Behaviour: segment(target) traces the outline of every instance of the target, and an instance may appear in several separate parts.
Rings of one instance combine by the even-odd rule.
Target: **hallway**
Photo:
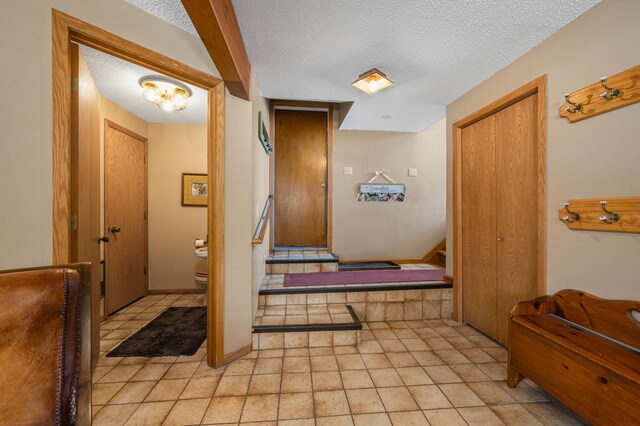
[[[524,381],[516,390],[506,387],[506,350],[469,327],[449,320],[400,321],[364,323],[359,346],[284,349],[255,351],[223,368],[213,369],[206,365],[205,345],[192,357],[106,358],[105,353],[170,306],[199,306],[203,295],[152,295],[142,299],[102,324],[101,357],[94,375],[93,396],[94,425],[158,425],[217,424],[306,425],[541,425],[580,425],[582,421],[530,381]]]

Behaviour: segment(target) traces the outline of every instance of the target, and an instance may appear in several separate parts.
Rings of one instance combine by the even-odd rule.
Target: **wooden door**
[[[532,95],[462,129],[461,139],[462,167],[462,232],[463,320],[487,335],[506,345],[508,341],[509,313],[516,303],[538,296],[538,192],[537,109],[537,95]]]
[[[91,262],[91,332],[92,368],[96,365],[99,354],[100,324],[100,285],[101,277],[100,248],[98,240],[100,236],[100,140],[99,128],[100,124],[99,108],[100,98],[89,69],[81,53],[78,45],[72,43],[70,47],[72,96],[71,115],[71,226],[69,258],[71,262]]]
[[[538,173],[536,116],[537,112],[537,95],[532,95],[496,113],[496,159],[497,233],[499,240],[497,247],[497,309],[499,313],[497,325],[497,340],[506,345],[508,340],[509,311],[519,302],[537,297],[537,268],[538,264],[537,207],[538,203],[537,178]]]
[[[105,234],[111,238],[105,249],[106,273],[105,304],[106,313],[110,314],[141,297],[147,294],[147,229],[146,216],[147,196],[146,139],[112,122],[105,120],[105,220]]]
[[[274,148],[275,156],[275,205],[274,246],[313,247],[327,247],[328,157],[328,113],[323,111],[287,110],[275,109],[275,138]]]
[[[495,151],[496,116],[490,116],[462,129],[462,222],[464,237],[462,248],[463,254],[463,265],[462,272],[465,285],[463,291],[463,320],[489,336],[497,336],[497,311],[496,294],[497,290],[496,273],[496,176]]]

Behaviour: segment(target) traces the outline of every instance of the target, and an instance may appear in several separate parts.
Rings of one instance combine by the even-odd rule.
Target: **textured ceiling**
[[[185,110],[168,112],[149,102],[143,97],[141,89],[138,83],[139,78],[146,75],[162,75],[158,73],[85,46],[81,46],[81,49],[100,94],[146,121],[157,123],[207,124],[207,94],[204,90],[188,85],[193,92],[193,96],[189,99],[189,104]]]
[[[194,36],[199,38],[196,30],[186,12],[180,0],[124,0],[124,1],[145,11],[181,29]]]
[[[445,106],[519,57],[599,2],[594,0],[348,0],[232,0],[251,64],[257,77],[262,95],[268,98],[344,102],[354,102],[340,128],[364,130],[419,131],[444,117]],[[179,0],[124,0],[196,36],[196,32]],[[350,86],[359,74],[375,66],[397,84],[373,95],[368,95]]]
[[[251,63],[258,80],[262,95],[269,98],[306,100],[355,101],[341,129],[408,131],[419,131],[445,116],[445,106],[538,44],[596,4],[599,0],[453,0],[449,1],[435,0],[233,0],[234,6]],[[373,67],[380,68],[396,85],[369,96],[350,85],[359,75]],[[381,115],[391,115],[392,119],[382,119]]]

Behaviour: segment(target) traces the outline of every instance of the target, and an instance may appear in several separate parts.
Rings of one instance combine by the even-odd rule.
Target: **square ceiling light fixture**
[[[353,86],[369,94],[372,94],[380,90],[390,86],[394,84],[391,80],[387,79],[386,75],[382,72],[376,68],[372,68],[372,69],[360,75],[358,79],[352,83]]]

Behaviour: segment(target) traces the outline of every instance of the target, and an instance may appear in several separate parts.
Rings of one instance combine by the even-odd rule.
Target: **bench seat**
[[[510,325],[508,379],[509,386],[514,387],[526,376],[591,423],[613,425],[640,424],[640,353],[626,336],[634,334],[615,331],[615,337],[627,340],[616,342],[603,332],[601,324],[595,330],[584,326],[589,323],[583,316],[576,322],[562,316],[574,310],[565,308],[567,301],[584,301],[592,296],[583,293],[578,297],[574,294],[565,294],[558,300],[552,299],[558,295],[521,303],[512,311]],[[636,327],[640,336],[640,325],[628,315],[631,308],[626,308],[625,316],[629,316],[628,327]],[[615,316],[615,326],[625,323],[623,317]],[[589,314],[601,311],[593,309]]]

